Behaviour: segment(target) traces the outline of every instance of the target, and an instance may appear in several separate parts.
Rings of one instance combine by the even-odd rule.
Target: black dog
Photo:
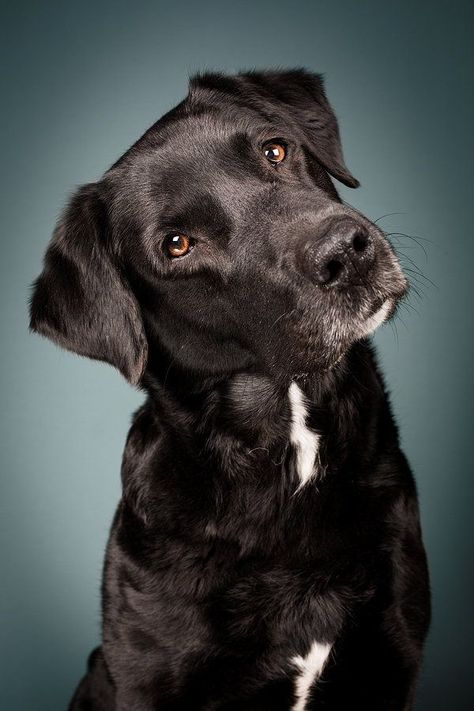
[[[91,656],[89,670],[72,700],[72,710],[189,711],[323,710],[406,711],[413,708],[416,681],[429,618],[428,578],[414,480],[400,447],[384,386],[366,336],[391,315],[408,287],[392,248],[375,224],[341,202],[329,175],[352,187],[359,185],[344,164],[337,123],[318,76],[300,70],[229,75],[208,74],[192,79],[187,99],[161,119],[96,183],[79,188],[59,222],[33,293],[31,328],[79,354],[110,362],[148,395],[133,421],[122,463],[123,493],[110,534],[103,583],[103,643]]]

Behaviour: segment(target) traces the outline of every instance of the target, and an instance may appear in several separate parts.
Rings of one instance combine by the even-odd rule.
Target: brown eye
[[[281,163],[285,159],[287,150],[285,146],[281,143],[271,141],[265,144],[263,148],[263,152],[268,161],[274,164]]]
[[[192,248],[194,243],[187,235],[181,234],[170,234],[165,237],[164,246],[165,253],[172,258],[177,258],[185,256]]]

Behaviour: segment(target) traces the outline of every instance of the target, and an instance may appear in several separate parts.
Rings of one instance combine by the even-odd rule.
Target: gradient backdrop
[[[1,709],[7,711],[62,711],[84,669],[85,657],[99,639],[99,584],[106,535],[119,494],[119,465],[130,416],[142,399],[113,369],[65,353],[27,331],[27,297],[57,216],[75,185],[95,179],[161,114],[185,96],[188,75],[197,70],[304,66],[325,73],[328,93],[340,119],[347,164],[363,184],[359,191],[342,190],[343,197],[374,220],[393,212],[379,222],[385,230],[416,235],[419,242],[400,236],[398,244],[417,289],[393,326],[385,326],[376,337],[406,451],[417,476],[434,593],[434,617],[419,694],[419,710],[473,709],[472,552],[472,307],[473,244],[472,239],[472,2],[288,1],[115,2],[10,2],[4,11],[1,159],[3,169],[1,252],[2,369],[1,576],[2,616]]]

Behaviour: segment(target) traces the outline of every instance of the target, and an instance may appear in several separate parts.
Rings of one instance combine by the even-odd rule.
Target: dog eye
[[[164,240],[163,247],[166,255],[171,258],[177,258],[182,257],[189,253],[194,245],[194,241],[186,235],[182,234],[168,234]]]
[[[263,147],[263,152],[268,161],[273,164],[277,164],[282,162],[285,158],[287,153],[287,149],[285,145],[279,142],[275,141],[270,141],[265,143]]]

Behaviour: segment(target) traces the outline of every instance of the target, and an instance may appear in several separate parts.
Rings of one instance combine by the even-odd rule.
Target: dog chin
[[[294,356],[293,361],[295,368],[295,379],[307,377],[312,374],[324,374],[333,369],[344,357],[355,343],[369,336],[392,317],[399,301],[404,296],[403,292],[379,297],[373,301],[371,306],[365,308],[365,313],[351,314],[346,311],[343,318],[335,319],[322,342],[316,338],[308,338],[308,333],[312,331],[305,326],[303,339],[301,329],[295,342],[300,344],[300,351],[298,356]]]
[[[347,337],[344,341],[339,343],[339,347],[335,349],[325,369],[326,371],[331,370],[342,360],[349,350],[352,345],[358,341],[369,336],[392,317],[395,311],[397,303],[396,298],[389,297],[385,300],[373,310],[371,314],[361,321],[351,336]]]

